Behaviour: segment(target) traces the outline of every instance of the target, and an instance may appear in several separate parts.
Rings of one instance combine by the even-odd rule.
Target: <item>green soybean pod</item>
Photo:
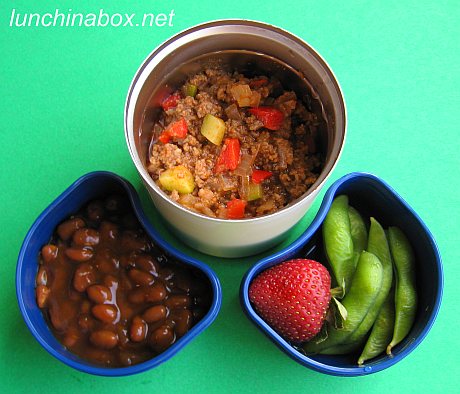
[[[396,274],[395,301],[395,323],[393,337],[387,348],[387,354],[391,354],[392,348],[403,340],[409,332],[414,322],[417,308],[417,298],[415,272],[415,257],[411,246],[405,234],[398,227],[390,227],[388,231],[391,251],[393,258]]]
[[[355,265],[353,251],[353,241],[351,235],[351,231],[350,220],[348,212],[348,197],[345,195],[340,195],[334,199],[323,223],[322,229],[325,252],[331,267],[338,286],[344,286],[344,294],[350,285],[355,269]]]
[[[347,310],[347,318],[344,322],[342,328],[338,329],[330,326],[327,339],[317,344],[314,340],[307,342],[304,346],[305,353],[319,353],[328,348],[345,343],[347,339],[359,325],[372,307],[382,287],[383,271],[382,265],[379,259],[373,254],[363,251],[358,262],[354,279],[349,291],[342,301],[342,303]]]
[[[366,361],[375,357],[384,352],[393,334],[395,317],[394,294],[393,289],[388,295],[376,319],[371,331],[370,335],[358,360],[358,364],[361,365]]]
[[[326,349],[320,352],[321,354],[330,355],[340,355],[349,354],[353,353],[359,349],[363,347],[363,343],[343,343]]]
[[[365,223],[361,215],[353,206],[349,206],[348,210],[350,222],[351,234],[353,245],[354,265],[356,266],[357,262],[362,251],[366,249],[368,241],[368,237],[367,228]]]
[[[376,298],[373,308],[369,310],[369,312],[364,318],[360,325],[349,338],[349,343],[357,343],[362,342],[369,331],[372,327],[382,306],[386,299],[390,291],[393,278],[393,267],[390,250],[384,229],[382,227],[376,219],[371,217],[367,249],[371,253],[378,257],[382,264],[383,270],[382,286],[380,291]]]

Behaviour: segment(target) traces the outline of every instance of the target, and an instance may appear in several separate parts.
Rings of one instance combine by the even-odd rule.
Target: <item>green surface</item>
[[[0,182],[2,193],[0,248],[2,253],[0,314],[2,333],[0,340],[0,392],[150,392],[229,392],[340,392],[457,392],[459,381],[459,341],[456,333],[459,311],[456,289],[459,279],[458,251],[459,185],[459,29],[460,5],[459,1],[343,1],[194,1],[61,1],[3,1],[0,6],[1,108]],[[393,368],[362,378],[340,378],[323,375],[298,365],[279,350],[247,320],[239,306],[238,289],[242,276],[260,256],[239,261],[219,259],[192,253],[207,262],[218,273],[223,289],[223,305],[218,318],[208,329],[173,358],[156,369],[136,376],[112,379],[86,375],[61,364],[40,347],[26,327],[17,307],[14,284],[16,260],[24,236],[39,213],[74,180],[86,172],[103,169],[113,171],[129,179],[139,189],[149,215],[166,235],[140,183],[126,147],[123,128],[124,101],[131,80],[139,65],[152,49],[174,33],[200,22],[231,17],[254,19],[272,23],[295,33],[316,48],[330,64],[343,88],[348,110],[348,136],[342,157],[327,185],[346,173],[360,171],[375,173],[389,183],[416,210],[435,236],[443,259],[445,274],[445,289],[442,307],[436,323],[424,341],[415,351]],[[21,13],[68,11],[126,13],[168,12],[175,9],[172,27],[9,27],[12,8]],[[292,241],[310,222],[319,206],[323,192],[286,243]],[[168,239],[185,251],[190,250],[168,235]]]

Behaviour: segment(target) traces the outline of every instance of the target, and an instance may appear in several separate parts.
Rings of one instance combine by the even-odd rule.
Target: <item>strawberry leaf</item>
[[[347,319],[348,315],[348,313],[346,309],[342,303],[336,298],[332,296],[333,303],[330,305],[333,305],[332,309],[334,310],[335,321],[334,324],[335,328],[338,329],[343,328],[343,322]]]

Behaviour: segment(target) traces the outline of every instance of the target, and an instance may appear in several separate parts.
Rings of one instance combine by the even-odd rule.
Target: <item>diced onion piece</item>
[[[234,120],[242,120],[241,114],[239,113],[238,108],[235,103],[234,105],[234,103],[230,105],[225,109],[225,112],[228,118]]]
[[[201,134],[205,137],[212,143],[216,145],[220,145],[226,131],[226,127],[225,122],[221,119],[211,114],[207,114],[204,118],[201,128]]]
[[[270,212],[275,208],[275,204],[273,200],[271,199],[269,199],[258,207],[257,208],[256,210],[259,215],[261,215]]]
[[[232,172],[236,175],[241,176],[248,176],[252,174],[252,167],[255,157],[252,155],[246,154],[242,154],[241,157],[240,162],[236,169]]]
[[[261,96],[257,91],[252,91],[249,85],[245,84],[236,85],[232,86],[230,90],[233,97],[237,102],[239,107],[258,107],[260,102]]]
[[[194,209],[195,205],[199,202],[199,198],[191,194],[185,194],[181,195],[178,201],[181,204],[189,208]]]
[[[236,178],[226,173],[223,173],[219,175],[219,183],[222,190],[227,191],[232,190],[236,190],[238,186],[238,182]]]
[[[241,176],[240,178],[240,182],[239,187],[238,189],[240,198],[244,200],[248,200],[249,196],[250,179],[248,174],[248,176]]]

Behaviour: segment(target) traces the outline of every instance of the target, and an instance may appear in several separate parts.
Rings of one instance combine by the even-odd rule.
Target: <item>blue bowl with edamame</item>
[[[433,325],[440,307],[443,288],[443,274],[441,258],[436,242],[429,230],[413,209],[386,182],[374,175],[366,173],[351,173],[337,180],[327,191],[317,214],[311,224],[297,240],[282,250],[257,262],[245,275],[241,283],[240,298],[243,309],[249,319],[283,351],[298,363],[316,371],[337,376],[362,376],[383,370],[397,363],[410,354],[424,339]],[[357,352],[344,355],[307,355],[302,350],[284,339],[257,314],[249,300],[248,291],[250,283],[258,274],[272,266],[294,258],[310,258],[324,263],[326,259],[323,249],[322,225],[335,197],[344,194],[348,196],[349,204],[358,210],[364,218],[375,217],[384,228],[395,226],[401,229],[408,239],[415,253],[416,283],[418,301],[414,323],[406,337],[392,349],[392,356],[388,355],[384,352],[378,356],[367,361],[362,366],[356,363],[362,349]]]

